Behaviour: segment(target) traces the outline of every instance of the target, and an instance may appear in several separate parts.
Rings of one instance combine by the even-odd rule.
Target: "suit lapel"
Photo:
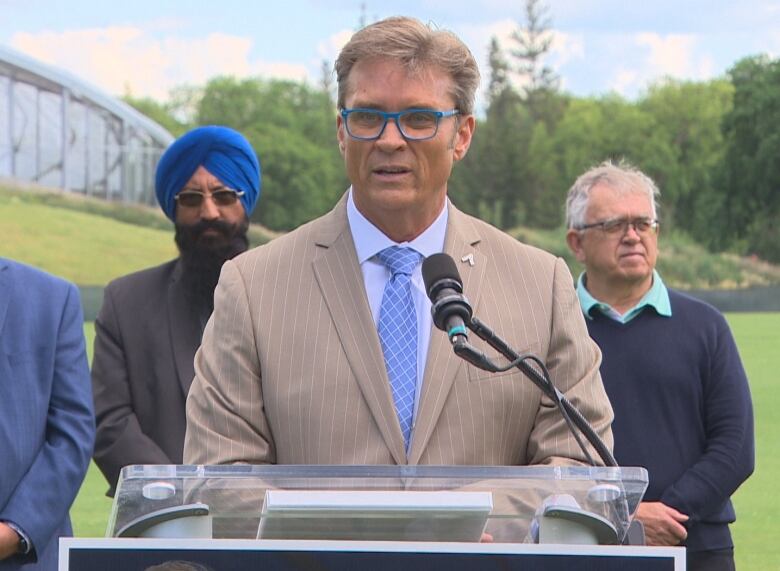
[[[184,396],[186,397],[194,376],[194,352],[200,346],[201,330],[198,317],[188,302],[183,290],[181,281],[182,267],[181,261],[177,261],[168,284],[167,296],[168,320],[171,346],[173,351],[175,368]]]
[[[413,439],[409,462],[413,464],[417,464],[433,432],[459,368],[463,365],[461,359],[454,355],[451,344],[445,333],[432,326],[429,348]],[[480,236],[473,224],[466,216],[450,204],[448,225],[445,240],[444,251],[454,259],[464,284],[464,293],[474,309],[478,304],[486,261],[479,256],[478,247]],[[473,264],[467,262],[471,259]]]
[[[7,310],[10,302],[10,298],[12,290],[10,267],[6,261],[0,258],[0,332],[3,331]]]
[[[367,405],[395,461],[399,464],[407,464],[402,435],[397,418],[377,332],[369,307],[362,275],[346,215],[346,195],[331,213],[322,220],[314,239],[319,251],[313,262],[313,270],[343,348]]]

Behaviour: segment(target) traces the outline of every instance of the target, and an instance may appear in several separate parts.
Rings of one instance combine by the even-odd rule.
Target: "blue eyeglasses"
[[[430,139],[436,136],[440,119],[460,114],[458,109],[446,111],[420,108],[410,109],[399,112],[385,112],[377,109],[361,108],[354,108],[350,109],[342,109],[340,113],[344,121],[347,133],[354,139],[369,141],[380,138],[386,127],[388,120],[393,119],[400,133],[405,139],[417,141]]]

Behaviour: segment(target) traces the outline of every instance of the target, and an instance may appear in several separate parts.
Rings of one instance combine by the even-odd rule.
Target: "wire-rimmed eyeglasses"
[[[646,217],[639,217],[635,218],[613,218],[579,226],[575,229],[580,230],[584,230],[596,228],[607,234],[624,236],[627,232],[630,225],[633,228],[638,235],[646,235],[652,233],[657,233],[659,222],[657,219]]]
[[[415,108],[397,112],[387,112],[375,109],[365,108],[341,109],[341,113],[348,135],[355,139],[367,141],[375,140],[381,137],[386,127],[388,120],[393,119],[400,133],[405,139],[417,141],[430,139],[436,136],[440,119],[460,114],[458,109],[444,111],[422,108]]]
[[[197,208],[201,207],[206,197],[210,197],[216,206],[221,207],[231,206],[237,202],[239,198],[246,193],[243,191],[239,191],[226,187],[214,190],[210,193],[206,193],[193,190],[183,190],[176,195],[175,199],[179,205],[191,208]]]

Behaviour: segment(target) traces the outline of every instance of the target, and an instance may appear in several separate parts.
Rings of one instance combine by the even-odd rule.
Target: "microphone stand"
[[[556,387],[535,368],[528,364],[525,359],[521,359],[515,366],[521,371],[548,396],[555,401],[559,402],[572,421],[593,447],[604,462],[606,466],[617,467],[618,465],[611,452],[578,409],[572,405]],[[472,317],[466,324],[467,327],[497,351],[512,362],[520,359],[521,355],[512,350],[497,334],[476,318]]]

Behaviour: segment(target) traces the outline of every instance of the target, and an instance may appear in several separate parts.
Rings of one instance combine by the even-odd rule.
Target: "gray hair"
[[[466,115],[474,113],[475,94],[480,78],[479,70],[476,61],[467,46],[453,32],[433,28],[413,18],[396,16],[388,18],[367,26],[355,33],[341,51],[334,65],[337,77],[338,91],[338,107],[343,109],[349,89],[349,76],[354,65],[360,60],[374,58],[390,58],[403,64],[410,73],[419,73],[429,67],[436,67],[446,72],[452,80],[452,94],[457,110]]]
[[[653,180],[637,168],[622,160],[617,164],[606,161],[580,175],[568,192],[566,200],[566,224],[568,229],[578,229],[586,223],[585,219],[590,193],[595,186],[603,184],[616,191],[620,194],[639,193],[646,194],[651,204],[653,218],[657,218],[657,207],[656,198],[660,196],[660,192]]]

